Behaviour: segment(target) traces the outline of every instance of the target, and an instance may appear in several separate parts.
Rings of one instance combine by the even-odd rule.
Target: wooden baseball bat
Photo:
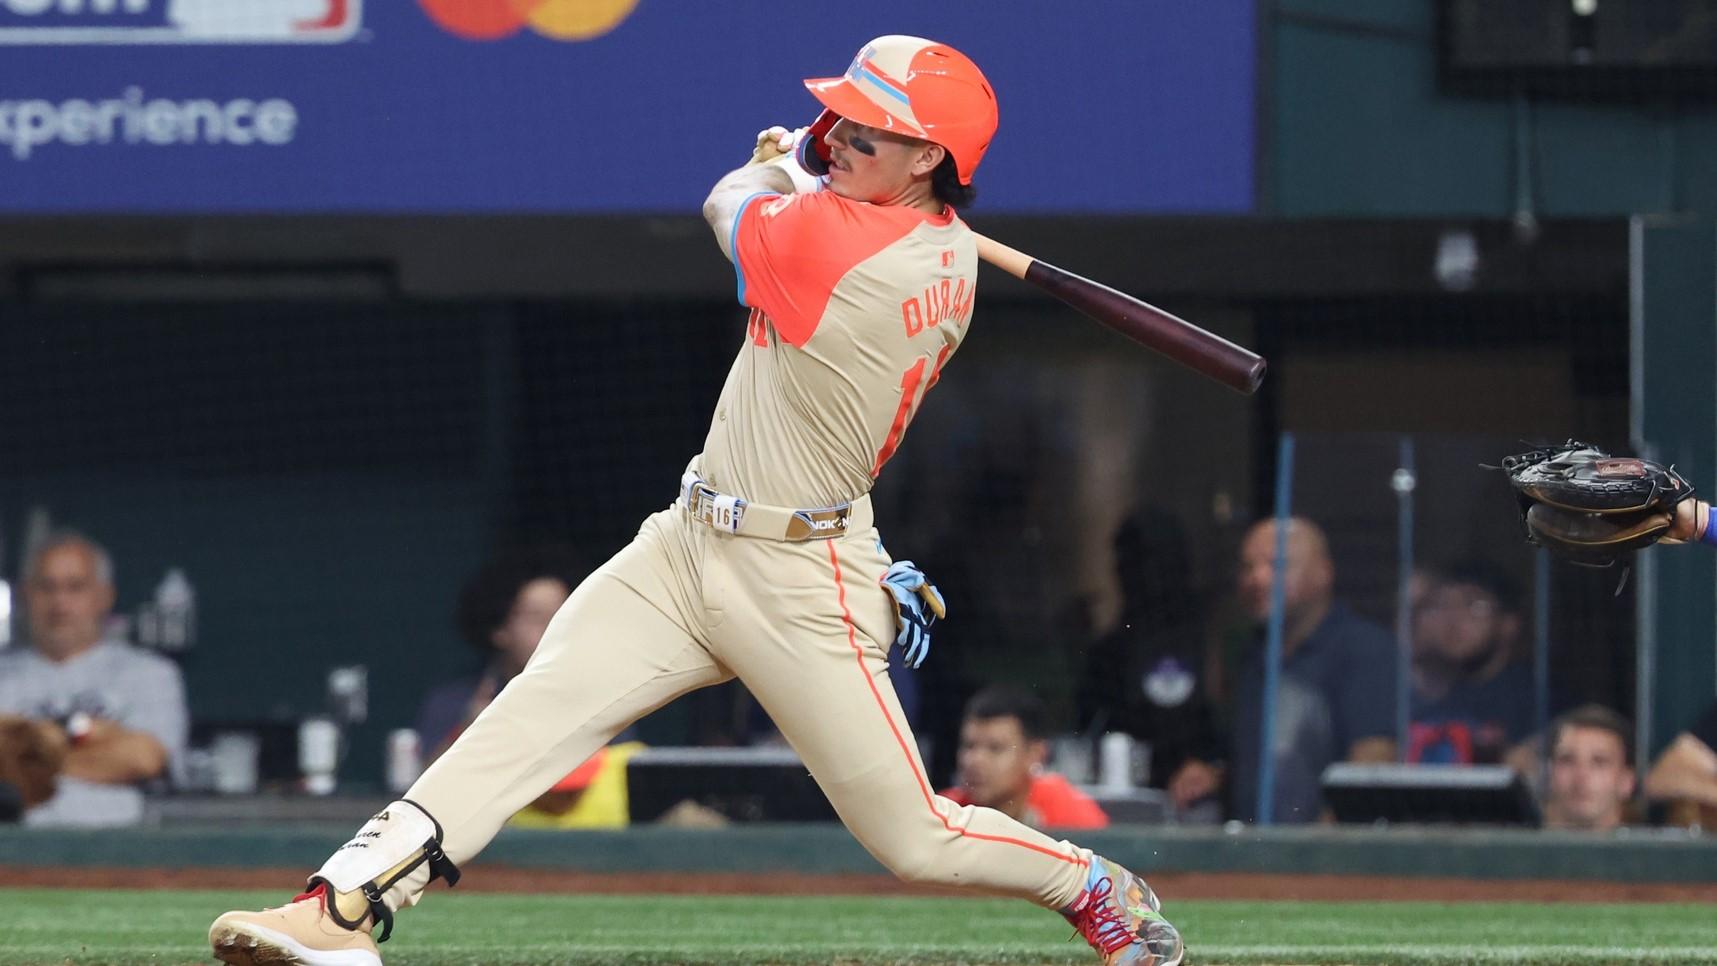
[[[1251,394],[1259,387],[1268,365],[1261,356],[1139,299],[1037,259],[975,232],[979,257],[1005,271],[1043,289],[1084,314],[1111,329],[1241,393]]]

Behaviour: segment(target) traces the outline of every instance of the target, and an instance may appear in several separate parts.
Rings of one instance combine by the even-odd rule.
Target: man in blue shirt
[[[1536,692],[1529,667],[1518,659],[1517,648],[1524,622],[1520,609],[1520,586],[1501,568],[1485,560],[1466,560],[1441,567],[1414,618],[1414,658],[1411,721],[1406,761],[1435,764],[1502,764],[1516,745],[1530,738],[1535,727]]]
[[[1334,599],[1334,567],[1323,530],[1309,520],[1293,517],[1288,525],[1283,605],[1283,660],[1275,706],[1273,820],[1280,823],[1317,822],[1323,813],[1321,774],[1332,762],[1387,762],[1395,760],[1395,646],[1390,634]],[[1259,624],[1258,644],[1239,670],[1234,697],[1235,718],[1228,763],[1189,760],[1171,780],[1171,795],[1189,800],[1216,795],[1226,784],[1232,817],[1250,822],[1257,819],[1265,649],[1263,627],[1270,615],[1277,528],[1274,520],[1263,520],[1249,530],[1241,546],[1236,591],[1244,611]]]

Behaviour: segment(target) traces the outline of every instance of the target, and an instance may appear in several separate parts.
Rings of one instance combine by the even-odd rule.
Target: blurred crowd
[[[1407,770],[1434,785],[1452,769],[1488,769],[1503,776],[1497,810],[1471,818],[1601,832],[1639,823],[1708,824],[1717,816],[1717,706],[1672,741],[1639,780],[1629,720],[1598,704],[1553,709],[1534,674],[1529,615],[1521,585],[1506,568],[1478,557],[1415,570],[1406,596],[1408,645],[1342,600],[1330,538],[1312,519],[1258,520],[1239,539],[1231,585],[1218,600],[1192,586],[1186,541],[1170,516],[1145,510],[1123,522],[1114,540],[1123,605],[1114,629],[1073,643],[1078,665],[1072,715],[1061,721],[1032,689],[1007,681],[960,680],[892,665],[889,669],[942,794],[956,803],[986,805],[1043,828],[1095,828],[1144,815],[1156,821],[1308,823],[1357,817],[1364,808],[1331,797],[1332,766]],[[143,820],[147,794],[170,794],[182,779],[190,724],[184,687],[174,662],[115,634],[113,560],[88,535],[57,532],[34,549],[21,576],[25,640],[0,654],[0,816],[36,825],[123,825]],[[472,672],[428,689],[413,726],[424,766],[434,761],[526,664],[556,611],[590,571],[580,556],[558,548],[524,547],[499,555],[472,574],[455,609],[457,628],[472,650]],[[562,829],[627,825],[627,763],[646,748],[628,731],[517,815],[516,824]],[[780,741],[765,716],[737,690],[728,690],[688,744],[766,744]]]

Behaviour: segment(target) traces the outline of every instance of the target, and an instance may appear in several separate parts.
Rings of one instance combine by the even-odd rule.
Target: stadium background
[[[531,31],[479,42],[440,28],[418,3],[368,3],[356,34],[338,43],[63,46],[17,40],[41,24],[0,4],[0,101],[115,98],[132,85],[165,99],[287,97],[297,106],[295,140],[283,146],[52,143],[0,154],[0,563],[14,578],[33,509],[98,536],[115,552],[122,610],[145,602],[167,567],[183,567],[197,586],[199,640],[181,659],[198,728],[289,726],[324,707],[327,670],[356,663],[370,669],[368,719],[351,730],[342,779],[358,790],[379,783],[385,731],[408,722],[424,689],[471,666],[451,624],[458,586],[489,552],[523,539],[567,541],[600,560],[671,496],[683,459],[696,450],[741,324],[729,274],[695,210],[707,184],[742,159],[754,130],[812,114],[797,78],[839,71],[863,38],[891,31],[949,38],[983,65],[1000,92],[1003,123],[970,222],[998,239],[1157,303],[1265,354],[1272,373],[1257,398],[1244,400],[1129,346],[1031,289],[986,269],[974,338],[938,386],[878,489],[879,522],[897,555],[911,555],[943,583],[953,609],[925,673],[932,736],[976,683],[1008,679],[1037,688],[1065,722],[1075,719],[1070,680],[1084,640],[1113,624],[1120,604],[1110,540],[1122,518],[1142,508],[1168,513],[1187,533],[1193,591],[1219,615],[1239,531],[1270,509],[1282,433],[1303,440],[1293,472],[1298,505],[1331,529],[1341,592],[1378,620],[1394,623],[1400,505],[1388,485],[1406,443],[1416,456],[1415,560],[1482,551],[1534,579],[1501,479],[1478,469],[1526,440],[1577,436],[1673,458],[1697,484],[1717,482],[1717,110],[1709,5],[1655,0],[1584,69],[1506,70],[1484,59],[1569,64],[1566,3],[1519,1],[1463,34],[1475,4],[1424,0],[1207,0],[1194,4],[876,3],[791,17],[768,3],[684,4],[642,0],[606,33],[574,42]],[[1618,594],[1614,575],[1550,568],[1549,710],[1595,700],[1643,717],[1642,744],[1655,751],[1717,695],[1712,559],[1691,554],[1651,554]],[[644,725],[657,744],[717,739],[738,725],[731,688],[667,708]]]

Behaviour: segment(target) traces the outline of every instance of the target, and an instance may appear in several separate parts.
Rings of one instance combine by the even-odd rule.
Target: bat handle
[[[1026,278],[1027,272],[1034,259],[1024,253],[981,234],[974,232],[979,258],[1022,280]]]

